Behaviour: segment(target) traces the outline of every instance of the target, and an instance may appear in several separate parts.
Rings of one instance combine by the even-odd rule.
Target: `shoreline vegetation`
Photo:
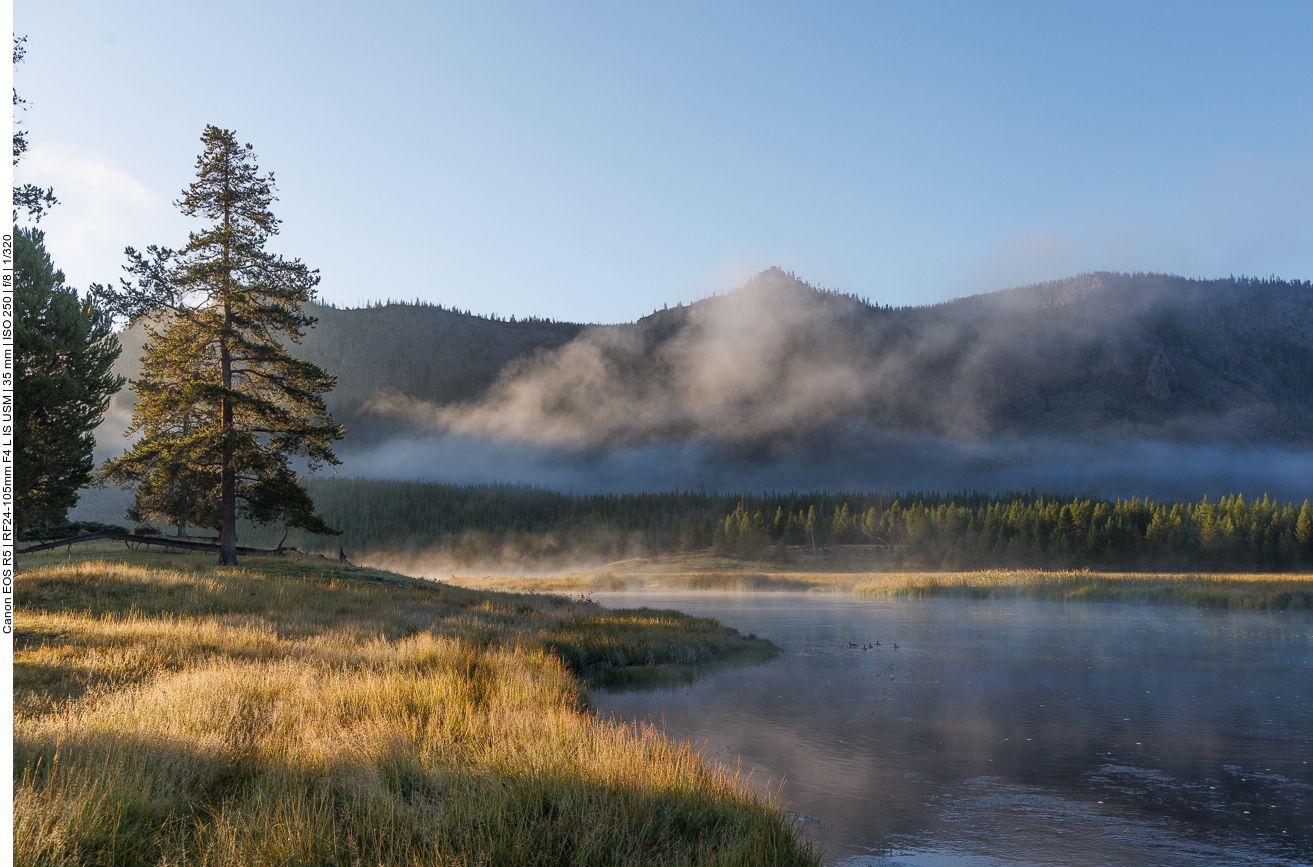
[[[461,586],[511,592],[576,593],[654,590],[752,592],[813,592],[846,593],[864,597],[1001,599],[1024,598],[1057,602],[1111,602],[1162,604],[1238,610],[1313,610],[1313,573],[1210,573],[1098,572],[1087,570],[988,570],[953,572],[869,571],[861,567],[870,565],[860,551],[841,551],[829,558],[797,557],[795,564],[746,564],[712,556],[688,554],[635,558],[588,570],[543,577],[528,577],[451,575],[448,580]]]
[[[735,776],[687,744],[667,739],[653,727],[605,721],[590,710],[585,686],[700,662],[770,659],[778,648],[704,618],[648,609],[606,610],[584,598],[481,591],[309,558],[246,557],[239,568],[214,566],[210,554],[129,552],[108,543],[97,550],[24,555],[15,582],[15,849],[18,863],[143,865],[820,864],[768,785]]]

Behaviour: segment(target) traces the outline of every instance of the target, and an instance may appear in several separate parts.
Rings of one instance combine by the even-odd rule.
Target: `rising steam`
[[[925,308],[893,310],[814,289],[773,268],[732,294],[652,315],[634,325],[591,328],[566,345],[512,362],[481,399],[446,406],[394,392],[376,395],[368,409],[438,433],[563,448],[611,448],[708,440],[775,449],[813,440],[836,423],[893,436],[927,436],[974,442],[1002,435],[1153,437],[1242,441],[1252,433],[1235,425],[1238,417],[1300,431],[1300,414],[1281,416],[1264,394],[1254,394],[1250,371],[1271,363],[1255,354],[1256,341],[1312,343],[1297,324],[1313,322],[1313,295],[1304,284],[1204,283],[1151,275],[1093,275]],[[1265,295],[1286,314],[1277,318],[1252,316],[1255,296]],[[1289,335],[1280,320],[1296,324]]]

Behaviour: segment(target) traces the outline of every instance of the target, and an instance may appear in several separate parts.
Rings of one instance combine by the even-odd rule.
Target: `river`
[[[1147,606],[1017,601],[897,600],[822,594],[594,593],[605,606],[672,608],[709,617],[773,640],[785,652],[763,666],[709,668],[690,684],[638,691],[593,693],[599,713],[627,720],[653,720],[670,736],[697,741],[711,758],[751,774],[755,785],[775,787],[833,863],[858,867],[1002,867],[1006,865],[1313,864],[1313,616],[1306,613],[1233,613]]]

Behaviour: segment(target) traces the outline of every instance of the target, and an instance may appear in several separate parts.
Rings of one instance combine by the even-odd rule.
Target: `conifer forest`
[[[343,531],[341,537],[291,537],[288,544],[381,553],[480,540],[478,547],[492,551],[499,543],[548,538],[561,547],[610,548],[608,554],[704,551],[749,561],[820,556],[841,545],[872,545],[889,555],[889,565],[952,570],[1019,567],[1284,571],[1306,569],[1313,563],[1313,505],[1234,496],[1191,503],[1018,492],[1004,494],[911,492],[703,493],[699,492],[570,494],[524,485],[458,485],[361,479],[310,479],[307,488],[329,523]],[[252,528],[243,536],[273,545],[282,534],[281,527]]]

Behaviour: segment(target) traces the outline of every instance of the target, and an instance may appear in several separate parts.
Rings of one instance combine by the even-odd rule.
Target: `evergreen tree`
[[[1295,533],[1295,539],[1299,549],[1299,553],[1307,560],[1313,560],[1313,508],[1306,498],[1298,515]]]
[[[111,476],[121,484],[135,484],[135,500],[127,516],[134,521],[161,520],[178,528],[178,537],[186,537],[188,525],[221,530],[223,510],[219,501],[220,477],[208,433],[220,425],[211,405],[180,406],[181,382],[209,382],[212,386],[219,380],[212,361],[207,366],[205,355],[192,352],[199,339],[188,321],[178,320],[167,330],[158,334],[143,362],[141,378],[136,381],[138,412],[143,420],[139,428],[145,436],[139,453],[132,466],[117,467]]]
[[[205,149],[197,161],[197,177],[177,204],[184,214],[208,221],[179,251],[150,246],[145,256],[128,247],[129,270],[137,282],[123,281],[120,291],[97,287],[118,313],[133,321],[146,319],[148,337],[140,380],[136,381],[139,405],[130,430],[144,435],[128,453],[105,464],[107,477],[151,494],[137,506],[192,521],[218,520],[221,564],[235,565],[237,510],[258,523],[277,521],[318,534],[336,533],[318,516],[290,461],[303,457],[309,470],[338,462],[331,447],[344,431],[329,415],[322,397],[336,380],[316,365],[296,358],[286,349],[317,321],[302,310],[319,278],[299,260],[287,260],[264,250],[279,223],[270,210],[275,190],[273,174],[261,175],[251,145],[240,146],[233,132],[210,125],[201,136]]]
[[[78,499],[77,490],[91,480],[93,469],[94,431],[113,394],[121,388],[124,381],[111,372],[121,347],[111,331],[111,317],[89,299],[80,301],[75,290],[63,284],[64,274],[55,269],[44,245],[44,233],[33,228],[16,228],[14,237],[15,355],[15,513],[19,533],[40,524],[61,524]]]

